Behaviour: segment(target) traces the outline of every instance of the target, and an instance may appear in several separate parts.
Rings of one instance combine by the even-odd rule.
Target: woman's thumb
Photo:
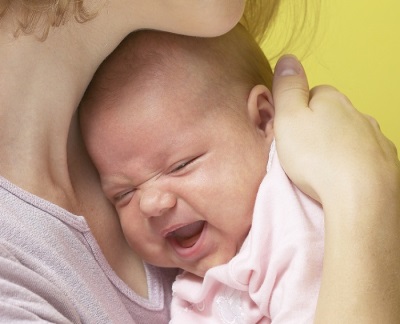
[[[278,61],[275,67],[272,90],[275,109],[275,118],[280,118],[286,116],[292,116],[300,109],[308,108],[309,102],[309,86],[305,72],[301,64],[295,56],[291,55],[283,55]]]

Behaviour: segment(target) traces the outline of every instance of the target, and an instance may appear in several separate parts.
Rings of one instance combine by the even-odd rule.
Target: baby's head
[[[126,239],[145,261],[162,267],[178,267],[202,276],[209,268],[229,261],[239,250],[250,228],[255,197],[266,170],[269,148],[273,137],[272,122],[274,112],[269,88],[272,78],[272,73],[264,54],[243,28],[239,25],[227,34],[216,38],[194,38],[155,31],[140,31],[128,36],[98,70],[81,104],[80,115],[83,137],[89,153],[100,175],[102,187],[107,197],[116,207]]]

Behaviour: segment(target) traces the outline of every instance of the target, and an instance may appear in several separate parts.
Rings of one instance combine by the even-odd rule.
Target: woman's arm
[[[334,88],[327,86],[321,86],[309,91],[306,75],[298,60],[291,56],[286,56],[279,61],[276,67],[273,91],[276,112],[274,125],[277,147],[282,165],[290,178],[305,192],[322,203],[325,211],[325,252],[323,276],[315,322],[328,323],[400,323],[400,164],[395,147],[381,132],[375,120],[357,111],[346,97]]]

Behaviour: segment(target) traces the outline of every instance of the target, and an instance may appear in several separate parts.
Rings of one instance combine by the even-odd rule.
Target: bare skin
[[[323,86],[312,89],[310,94],[305,74],[299,62],[294,58],[289,56],[280,61],[276,69],[273,92],[275,104],[275,134],[281,162],[285,170],[300,188],[323,203],[325,214],[325,252],[323,278],[316,314],[316,323],[400,323],[400,298],[400,243],[398,236],[400,229],[400,163],[395,146],[383,135],[374,119],[357,111],[346,97],[333,87]],[[291,96],[281,96],[289,91]]]
[[[97,174],[86,155],[80,137],[75,111],[80,99],[96,68],[128,33],[139,28],[158,28],[178,32],[208,36],[220,34],[234,26],[239,19],[244,1],[223,0],[207,1],[211,10],[202,10],[204,1],[191,1],[190,8],[184,4],[190,1],[180,0],[173,1],[178,7],[166,9],[164,0],[114,0],[109,2],[94,20],[84,24],[78,24],[73,21],[51,33],[45,42],[39,42],[32,36],[21,36],[15,41],[4,17],[0,31],[0,121],[0,174],[20,187],[61,206],[76,214],[85,216],[110,265],[129,286],[144,297],[148,294],[142,265],[136,254],[129,249],[124,239],[115,214],[101,192]],[[397,305],[400,298],[397,276],[399,267],[396,260],[400,260],[398,243],[394,240],[398,231],[400,213],[399,200],[390,198],[398,197],[400,189],[398,164],[392,181],[386,174],[380,179],[389,185],[375,187],[385,196],[388,191],[387,199],[375,200],[374,210],[369,210],[364,226],[374,228],[384,211],[391,210],[387,222],[379,224],[382,233],[388,233],[379,237],[364,236],[368,241],[357,239],[359,249],[345,255],[348,266],[342,273],[343,285],[354,282],[353,289],[344,297],[336,288],[335,272],[343,264],[334,259],[326,264],[327,276],[323,283],[325,292],[321,301],[320,318],[330,322],[338,310],[342,310],[338,323],[400,322],[400,316]],[[385,273],[381,273],[373,267],[378,263],[369,253],[365,263],[351,263],[357,253],[368,250],[368,245],[374,245],[374,255],[387,255],[387,251],[392,252],[385,260]],[[287,80],[280,84],[281,91],[274,93],[275,105],[279,111],[279,102],[297,90],[292,81]],[[357,214],[362,218],[359,210],[338,210],[334,204],[329,204],[332,220],[338,215]],[[343,238],[337,231],[329,231],[332,235],[330,244],[337,247],[337,251],[345,251],[348,246],[334,245]],[[298,134],[311,127],[297,123],[295,119],[288,118],[296,127]],[[358,299],[359,304],[348,303],[351,292],[366,297]],[[308,145],[306,141],[303,146],[288,145],[293,153],[304,150]],[[318,122],[337,123],[325,115],[318,115]],[[388,141],[378,136],[381,142],[374,142],[378,153],[381,143],[385,148]],[[322,138],[316,129],[308,139]],[[354,274],[363,274],[364,280],[353,281]],[[388,161],[396,161],[397,157],[389,150]],[[281,137],[280,146],[286,135],[278,130],[275,134]],[[375,128],[367,130],[367,134],[379,134]],[[363,294],[363,289],[373,286],[368,295]],[[351,231],[347,231],[345,238],[351,241]],[[357,208],[366,209],[362,199]],[[360,120],[354,119],[353,126],[360,125]],[[371,172],[377,172],[372,162]],[[323,156],[324,150],[315,155]],[[294,137],[287,137],[287,141],[291,141]],[[301,179],[307,183],[312,179]],[[299,109],[304,107],[300,100]],[[326,99],[321,98],[321,106]],[[321,188],[311,188],[318,192]],[[302,93],[308,93],[307,87]],[[394,283],[394,288],[388,289]],[[208,23],[204,24],[203,17]]]
[[[97,174],[88,158],[81,140],[75,112],[84,91],[97,67],[128,33],[139,28],[155,28],[203,36],[219,35],[233,27],[240,18],[245,0],[208,1],[206,6],[203,1],[159,1],[120,0],[107,2],[96,18],[84,24],[72,21],[54,30],[44,42],[40,42],[32,36],[22,36],[14,40],[11,29],[4,28],[0,30],[0,72],[2,76],[0,83],[0,119],[2,123],[0,130],[0,174],[13,183],[30,192],[54,203],[78,215],[84,215],[106,258],[118,275],[134,290],[143,296],[147,296],[147,286],[142,262],[128,246],[123,237],[116,214],[101,192]],[[204,25],[204,18],[210,23]]]

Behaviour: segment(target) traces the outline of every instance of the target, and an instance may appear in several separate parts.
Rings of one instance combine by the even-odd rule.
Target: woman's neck
[[[124,32],[114,30],[113,34],[106,34],[105,19],[98,18],[86,24],[75,24],[73,28],[63,27],[55,30],[44,43],[31,36],[21,36],[15,40],[4,34],[4,30],[0,30],[0,174],[18,186],[75,214],[84,215],[106,258],[116,273],[132,288],[142,296],[147,297],[147,288],[142,261],[128,246],[122,233],[115,211],[102,194],[97,173],[92,165],[81,140],[76,109],[88,83],[99,64],[125,36]],[[84,33],[80,33],[80,28],[93,29]],[[81,34],[86,36],[85,40],[80,38]],[[136,269],[132,273],[126,269]],[[87,35],[92,35],[89,41]]]
[[[49,43],[41,43],[31,37],[26,37],[1,45],[0,50],[0,73],[2,77],[0,81],[0,96],[2,104],[0,106],[1,125],[0,132],[0,149],[2,158],[0,162],[0,173],[11,181],[25,189],[44,198],[50,198],[47,194],[58,192],[49,189],[68,187],[66,179],[67,163],[67,154],[66,150],[69,126],[73,112],[79,101],[79,97],[84,89],[83,81],[70,71],[63,60],[58,57],[47,56]],[[87,70],[85,80],[89,79]]]
[[[125,35],[115,33],[105,38],[100,32],[99,25],[104,19],[95,20],[85,25],[74,23],[73,27],[62,27],[54,30],[45,42],[40,42],[32,36],[21,36],[15,39],[3,33],[0,34],[0,95],[0,152],[2,157],[0,161],[0,174],[22,188],[69,209],[74,200],[74,189],[77,185],[72,182],[71,168],[68,164],[69,155],[78,154],[72,150],[67,151],[67,147],[72,148],[77,146],[67,144],[70,130],[75,132],[77,128],[71,126],[71,121],[76,122],[73,117],[85,89],[97,67],[105,57]],[[88,34],[87,29],[91,29],[92,40],[88,41],[80,38],[79,34]],[[86,33],[79,33],[81,28],[86,29]],[[77,140],[76,136],[69,137]],[[82,159],[81,163],[87,163]]]

